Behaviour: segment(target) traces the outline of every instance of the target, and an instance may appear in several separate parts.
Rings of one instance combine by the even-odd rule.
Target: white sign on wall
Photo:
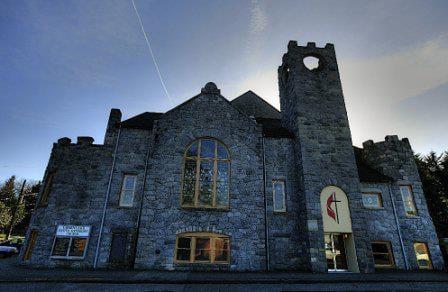
[[[76,225],[58,225],[57,227],[56,236],[60,236],[79,237],[89,237],[90,231],[90,226]]]
[[[320,199],[321,203],[322,213],[324,232],[345,233],[352,233],[352,229],[351,222],[349,206],[347,197],[345,193],[339,188],[335,186],[327,186],[322,190]]]

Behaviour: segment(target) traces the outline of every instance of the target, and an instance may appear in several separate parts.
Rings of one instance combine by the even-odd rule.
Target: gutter
[[[102,217],[100,228],[99,235],[96,248],[94,261],[93,266],[94,270],[95,269],[97,268],[97,264],[99,253],[100,244],[101,242],[104,225],[107,207],[107,204],[109,200],[111,186],[113,175],[118,147],[121,131],[121,122],[120,124],[115,147],[114,151],[113,158],[109,180],[106,193],[105,201],[104,201]]]
[[[389,194],[391,199],[394,215],[397,227],[398,234],[402,251],[403,256],[406,270],[410,270],[409,269],[408,259],[407,259],[404,245],[398,218],[395,204],[394,199],[392,194],[391,183],[388,184]]]
[[[264,214],[265,234],[265,242],[266,264],[266,271],[270,271],[270,263],[269,244],[269,240],[268,219],[268,214],[267,207],[268,207],[267,203],[266,184],[267,179],[266,176],[266,167],[265,146],[265,139],[264,134],[262,134],[262,138],[263,166],[263,186],[264,204],[265,210]]]

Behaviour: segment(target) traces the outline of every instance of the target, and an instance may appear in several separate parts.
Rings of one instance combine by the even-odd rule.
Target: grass
[[[23,236],[17,235],[13,235],[15,236],[11,236],[10,238],[13,244],[14,243],[18,243],[16,242],[20,239],[22,242],[23,243],[25,237]],[[0,242],[6,240],[7,234],[0,233]]]

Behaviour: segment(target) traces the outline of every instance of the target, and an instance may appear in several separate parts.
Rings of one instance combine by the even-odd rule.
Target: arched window
[[[225,145],[213,138],[202,138],[195,141],[187,148],[184,158],[184,166],[181,196],[181,203],[182,207],[213,208],[228,208],[229,204],[229,189],[230,167],[230,160],[229,153]]]
[[[224,264],[228,264],[230,260],[230,242],[228,236],[214,233],[194,232],[190,233],[179,234],[176,238],[175,255],[175,263],[201,263]]]

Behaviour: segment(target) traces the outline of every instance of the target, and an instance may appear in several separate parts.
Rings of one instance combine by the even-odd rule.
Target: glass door
[[[344,242],[344,234],[336,233],[324,233],[325,239],[325,248],[326,256],[328,271],[347,271],[348,269],[346,254]]]

